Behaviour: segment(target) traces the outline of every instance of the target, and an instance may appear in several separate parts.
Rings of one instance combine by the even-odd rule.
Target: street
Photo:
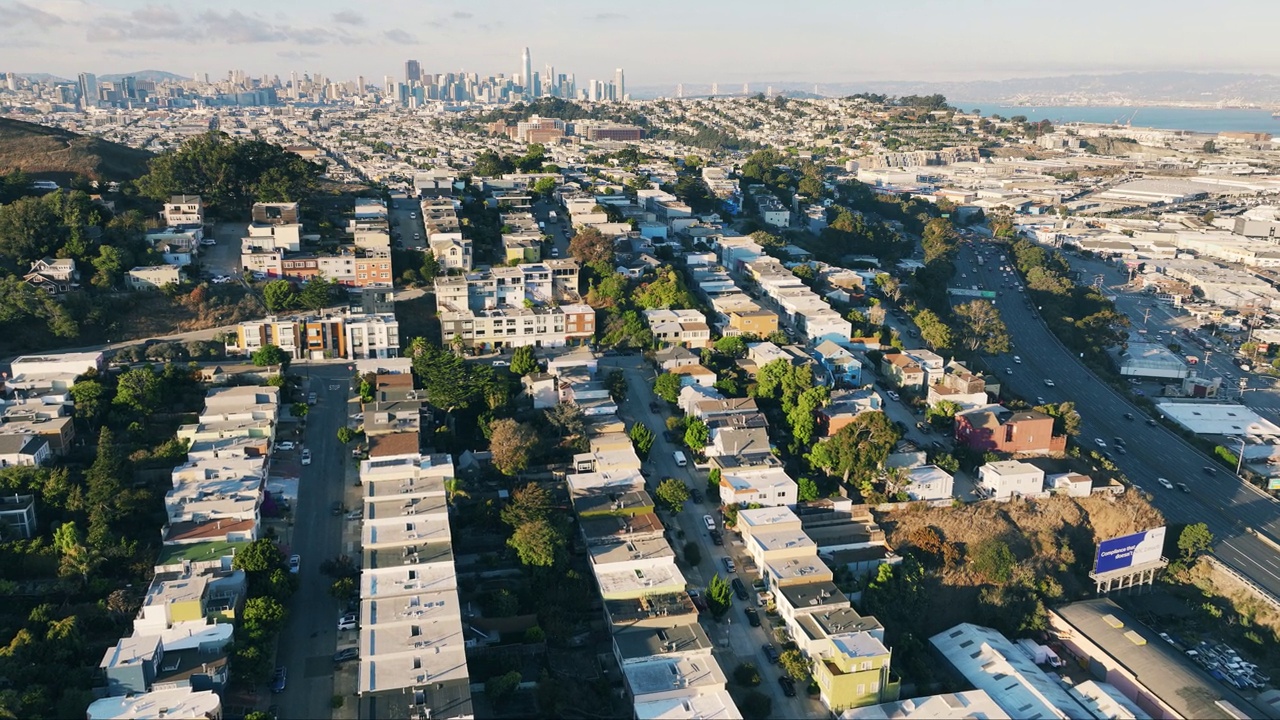
[[[1147,426],[1144,411],[1092,374],[1048,329],[1035,311],[1027,309],[1022,296],[1012,284],[996,302],[1016,349],[1008,355],[987,358],[988,365],[1011,391],[1031,401],[1042,397],[1048,402],[1074,401],[1082,417],[1080,443],[1089,447],[1097,437],[1111,445],[1114,437],[1123,437],[1129,453],[1115,456],[1117,466],[1139,487],[1151,494],[1152,502],[1171,523],[1205,522],[1216,537],[1215,555],[1272,593],[1280,596],[1280,559],[1273,547],[1246,532],[1246,528],[1256,529],[1273,539],[1280,538],[1280,503],[1221,468],[1213,476],[1202,471],[1201,467],[1218,465],[1163,426]],[[989,255],[983,266],[977,266],[974,247],[962,245],[956,265],[984,289],[997,290],[1008,280],[999,268],[1007,262],[1002,256]],[[1191,493],[1163,489],[1156,481],[1157,476],[1189,485]],[[1021,356],[1021,364],[1012,361],[1013,353]],[[1135,415],[1135,420],[1124,419],[1125,412]],[[1047,378],[1054,381],[1053,388],[1044,384]]]
[[[425,251],[429,249],[425,232],[423,219],[420,214],[420,205],[417,199],[404,197],[403,193],[393,193],[388,212],[393,241],[393,247],[402,247],[409,250]],[[396,239],[400,240],[400,245],[395,244]]]
[[[722,558],[733,557],[739,568],[743,567],[742,555],[733,556],[731,551],[743,548],[735,533],[725,530],[725,546],[715,546],[703,521],[703,515],[712,515],[723,530],[718,497],[706,492],[706,474],[690,464],[685,467],[676,466],[672,453],[681,448],[666,441],[662,436],[666,415],[651,412],[648,404],[656,399],[651,390],[656,373],[641,356],[601,358],[601,372],[615,367],[623,370],[628,383],[628,399],[621,405],[620,414],[629,423],[636,421],[643,423],[658,435],[644,468],[650,494],[664,478],[673,477],[704,493],[704,503],[686,502],[682,512],[675,518],[671,536],[678,538],[673,549],[679,557],[684,558],[683,544],[690,541],[696,543],[701,552],[701,564],[686,572],[687,581],[705,592],[706,585],[717,572],[732,581],[723,571]],[[772,643],[781,650],[781,645],[773,640],[768,616],[759,608],[763,627],[753,628],[747,622],[744,611],[755,600],[740,601],[736,597],[723,622],[717,623],[704,613],[701,622],[709,637],[716,645],[715,655],[725,674],[731,678],[734,668],[741,662],[753,662],[759,671],[761,683],[758,689],[773,700],[772,717],[791,718],[830,716],[819,700],[808,699],[803,686],[797,685],[797,698],[787,698],[777,681],[783,670],[770,664],[761,647],[766,643]],[[739,575],[750,591],[753,579],[740,571]]]
[[[346,363],[299,364],[292,371],[309,378],[309,391],[317,393],[318,401],[309,411],[303,446],[311,450],[313,459],[309,466],[300,466],[299,496],[294,505],[292,529],[282,540],[288,553],[301,555],[300,587],[289,604],[289,615],[278,641],[276,664],[288,668],[287,690],[272,699],[280,708],[282,720],[331,717],[330,701],[334,693],[335,670],[332,659],[341,635],[336,629],[343,605],[329,593],[333,579],[320,573],[321,561],[340,555],[344,518],[330,513],[333,502],[342,502],[347,491],[346,466],[350,461],[344,446],[336,441],[337,430],[347,422],[350,372]]]

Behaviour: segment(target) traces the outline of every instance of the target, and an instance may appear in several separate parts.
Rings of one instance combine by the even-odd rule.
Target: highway
[[[335,440],[338,429],[347,422],[350,374],[346,362],[294,366],[293,372],[310,378],[309,391],[317,393],[318,401],[309,412],[303,447],[310,448],[313,457],[310,466],[300,466],[299,496],[295,502],[293,526],[283,540],[289,553],[301,555],[299,589],[288,604],[289,614],[278,641],[276,664],[287,667],[287,688],[271,700],[280,707],[280,720],[330,717],[336,676],[332,659],[340,638],[336,623],[343,608],[329,592],[333,579],[319,572],[321,561],[340,555],[344,518],[331,513],[332,502],[343,500],[347,490],[345,447]]]
[[[1095,437],[1113,447],[1115,437],[1123,438],[1128,454],[1113,453],[1116,463],[1131,481],[1150,495],[1152,504],[1172,523],[1205,522],[1216,538],[1214,549],[1216,556],[1273,594],[1280,596],[1280,556],[1272,546],[1245,531],[1253,527],[1273,540],[1280,539],[1280,503],[1226,471],[1165,427],[1145,424],[1146,413],[1094,375],[1053,336],[1035,311],[1028,308],[1017,288],[1021,283],[1015,273],[1006,276],[999,268],[1009,262],[997,246],[979,245],[987,257],[983,266],[977,266],[974,245],[963,244],[956,265],[969,278],[957,278],[954,285],[978,285],[983,289],[1003,292],[996,302],[1015,346],[1010,354],[986,359],[991,368],[1010,391],[1032,402],[1040,398],[1050,402],[1074,401],[1082,417],[1080,445],[1096,450]],[[1188,485],[1190,493],[1165,489],[1156,482],[1157,477]],[[1219,467],[1215,475],[1201,469],[1207,466]],[[1013,362],[1013,354],[1021,357],[1021,364]],[[1136,420],[1127,420],[1124,413],[1132,413]],[[1054,387],[1046,386],[1045,379],[1053,380]]]
[[[773,699],[772,717],[817,718],[830,716],[819,700],[807,698],[804,686],[797,685],[797,698],[788,698],[783,693],[777,679],[784,673],[780,667],[770,664],[761,646],[771,642],[781,651],[783,647],[771,637],[770,620],[763,608],[758,608],[763,627],[750,627],[744,613],[745,608],[755,604],[755,590],[750,586],[754,579],[743,571],[743,546],[735,533],[725,530],[723,547],[714,545],[702,517],[711,514],[723,530],[718,498],[706,493],[706,474],[690,464],[683,468],[676,465],[672,453],[681,448],[664,440],[666,412],[652,413],[648,404],[657,399],[651,391],[656,372],[639,356],[601,358],[601,371],[615,367],[623,370],[629,386],[628,400],[620,406],[620,415],[630,424],[638,420],[655,432],[658,436],[643,469],[651,496],[664,478],[671,477],[681,480],[690,488],[703,491],[703,503],[686,502],[682,511],[675,519],[670,535],[678,538],[672,548],[684,563],[684,542],[695,541],[701,552],[701,562],[697,567],[684,569],[688,582],[705,593],[706,585],[717,572],[731,582],[734,576],[724,573],[723,558],[732,556],[739,569],[738,574],[752,595],[746,602],[733,597],[733,604],[722,622],[714,622],[708,613],[701,616],[701,623],[715,646],[715,654],[723,672],[730,677],[740,662],[753,662],[758,669],[762,684],[757,689]],[[669,514],[663,514],[664,523],[673,524]]]

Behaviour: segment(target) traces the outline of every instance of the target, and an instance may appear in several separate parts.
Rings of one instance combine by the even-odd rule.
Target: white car
[[[339,619],[337,628],[339,631],[350,630],[355,630],[357,627],[357,617],[355,613],[347,613]]]
[[[1045,386],[1050,387],[1055,387],[1055,382],[1051,379],[1045,379],[1044,382]]]
[[[1021,357],[1016,355],[1012,357],[1015,364],[1021,364],[1022,362]]]
[[[1101,438],[1095,438],[1094,443],[1100,448],[1106,449],[1107,443]]]
[[[300,569],[300,556],[295,554],[289,558],[289,572],[295,574],[299,573]]]
[[[1162,477],[1158,477],[1157,482],[1166,489],[1173,490],[1173,484],[1167,479]]]
[[[301,454],[300,458],[301,464],[305,466],[311,464],[312,458],[311,451],[308,449],[304,449]]]
[[[706,526],[708,530],[716,530],[716,522],[714,518],[710,515],[704,515],[703,519]]]
[[[291,451],[296,448],[296,444],[292,441],[284,441],[276,443],[276,451]]]
[[[1012,368],[1006,368],[1005,370],[1005,374],[1010,376],[1014,374],[1014,372]]]
[[[200,245],[205,246],[212,246],[217,244],[216,239],[210,238],[205,238],[200,241]]]
[[[886,393],[893,400],[897,402],[900,398],[899,394],[891,390]]]
[[[502,360],[496,360],[492,362],[492,367],[509,367],[509,362]]]

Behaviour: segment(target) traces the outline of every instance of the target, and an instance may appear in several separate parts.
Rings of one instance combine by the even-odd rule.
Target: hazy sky
[[[1280,2],[1269,0],[1080,0],[1052,3],[1023,0],[823,0],[819,2],[736,0],[648,0],[644,2],[472,0],[466,3],[425,0],[368,0],[358,3],[329,0],[187,0],[183,2],[128,0],[0,0],[0,71],[49,72],[69,78],[82,70],[101,74],[149,69],[224,77],[228,69],[241,69],[254,76],[302,71],[348,80],[362,74],[372,83],[389,74],[402,79],[405,59],[420,59],[424,72],[473,71],[486,75],[518,72],[521,48],[530,46],[535,72],[552,62],[557,72],[576,73],[580,86],[589,78],[610,78],[614,67],[625,67],[629,86],[751,81],[853,82],[871,80],[959,80],[1138,70],[1210,70],[1273,72],[1280,64],[1280,49],[1273,32],[1280,24]]]

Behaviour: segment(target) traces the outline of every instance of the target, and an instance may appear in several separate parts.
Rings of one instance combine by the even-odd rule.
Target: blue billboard
[[[1166,528],[1162,526],[1153,529],[1103,541],[1098,546],[1094,569],[1095,574],[1102,574],[1126,569],[1157,561],[1161,558],[1165,539]]]

